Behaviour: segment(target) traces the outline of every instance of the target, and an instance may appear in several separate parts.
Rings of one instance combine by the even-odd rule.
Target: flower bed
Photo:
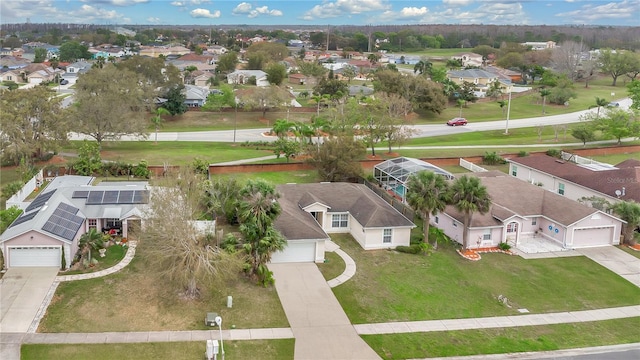
[[[502,253],[510,255],[514,254],[509,250],[503,250],[497,247],[488,247],[486,248],[468,249],[463,251],[459,250],[456,250],[458,254],[459,254],[466,259],[473,261],[477,261],[481,260],[481,253]]]

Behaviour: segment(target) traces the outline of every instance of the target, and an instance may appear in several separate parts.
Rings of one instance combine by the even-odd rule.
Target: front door
[[[506,239],[505,239],[507,243],[512,243],[517,245],[518,232],[518,228],[519,224],[516,222],[511,222],[507,224],[506,233]]]

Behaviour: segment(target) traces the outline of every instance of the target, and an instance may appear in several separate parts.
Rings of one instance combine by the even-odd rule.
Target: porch
[[[517,250],[517,253],[533,254],[542,253],[550,253],[567,251],[572,250],[565,248],[558,242],[541,235],[520,233],[517,240],[513,237],[508,237],[507,242],[513,249]]]

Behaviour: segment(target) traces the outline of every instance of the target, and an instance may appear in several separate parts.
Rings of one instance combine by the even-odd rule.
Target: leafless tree
[[[554,49],[553,50],[551,58],[551,66],[555,71],[568,76],[572,81],[576,79],[578,74],[578,67],[580,63],[581,54],[583,50],[583,45],[572,41],[566,41]]]

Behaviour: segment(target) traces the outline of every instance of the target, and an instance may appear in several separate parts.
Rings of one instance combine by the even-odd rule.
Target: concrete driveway
[[[276,289],[293,332],[295,339],[295,359],[317,359],[321,360],[336,359],[380,359],[378,355],[359,337],[334,295],[326,281],[315,264],[311,263],[289,263],[285,264],[270,264],[269,268],[274,274]]]
[[[52,284],[59,270],[58,268],[50,267],[40,267],[36,268],[26,267],[24,268],[10,268],[4,275],[1,281],[0,288],[0,332],[11,333],[23,333],[27,332]]]
[[[613,246],[605,246],[603,247],[587,248],[576,250],[581,254],[587,257],[617,274],[640,288],[640,259],[621,250]]]

